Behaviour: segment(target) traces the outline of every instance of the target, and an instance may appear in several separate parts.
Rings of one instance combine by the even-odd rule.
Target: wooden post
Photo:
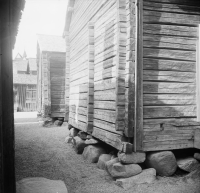
[[[126,66],[125,71],[126,79],[125,77],[126,83],[125,82],[126,90],[126,94],[125,98],[126,104],[125,102],[126,114],[127,114],[125,118],[125,131],[124,133],[126,137],[133,138],[134,134],[134,110],[135,106],[134,102],[135,82],[135,76],[134,72],[135,68],[135,57],[134,59],[135,53],[135,16],[134,12],[135,8],[135,4],[130,0],[126,0],[126,7],[127,5],[126,14],[126,26],[127,24],[126,31],[126,58]]]
[[[198,37],[197,35],[198,39],[197,43],[196,56],[196,87],[197,93],[196,91],[197,97],[196,96],[197,106],[197,121],[200,121],[200,24],[198,27]]]
[[[125,127],[125,73],[126,57],[123,56],[123,52],[125,52],[125,47],[121,45],[124,40],[125,42],[126,37],[125,36],[123,32],[122,34],[124,24],[125,23],[120,20],[120,11],[125,10],[126,4],[125,0],[119,1],[121,0],[118,0],[117,3],[117,51],[116,74],[116,91],[115,89],[116,97],[116,115],[115,126],[116,131],[124,131]],[[119,98],[123,99],[123,102],[119,100]],[[125,17],[125,12],[124,15]]]
[[[136,11],[136,39],[135,58],[135,114],[134,118],[135,122],[134,129],[134,151],[142,151],[143,135],[143,11],[143,0],[136,0],[135,2],[136,8],[135,13]]]
[[[1,27],[0,34],[0,51],[1,49],[0,58],[0,193],[15,193],[15,169],[14,164],[15,166],[14,160],[15,156],[14,155],[14,121],[13,110],[14,112],[13,105],[13,81],[12,58],[12,46],[11,26],[11,8],[12,2],[9,0],[1,2],[0,7],[0,29]]]

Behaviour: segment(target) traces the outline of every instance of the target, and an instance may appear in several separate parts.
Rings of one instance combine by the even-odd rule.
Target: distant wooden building
[[[22,58],[24,57],[18,58],[18,57],[14,59],[13,64],[13,89],[15,94],[14,99],[14,110],[17,111],[23,111],[27,112],[32,111],[36,111],[37,109],[36,103],[37,83],[37,78],[36,59],[32,58]]]
[[[200,143],[198,144],[200,124],[200,76],[199,42],[200,2],[196,0],[97,0],[89,1],[69,0],[64,34],[68,51],[67,56],[66,68],[70,68],[69,121],[71,125],[87,132],[120,150],[123,148],[123,142],[132,142],[134,151],[149,151],[199,147]]]
[[[38,92],[37,97],[38,111],[41,112],[43,117],[66,117],[68,109],[68,105],[66,108],[65,101],[66,92],[65,85],[65,61],[66,48],[65,41],[62,37],[58,36],[42,35],[37,35],[38,40],[37,47],[37,57],[38,79]]]

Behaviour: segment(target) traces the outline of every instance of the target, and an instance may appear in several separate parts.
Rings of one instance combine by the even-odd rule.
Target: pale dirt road
[[[37,124],[15,124],[16,160],[16,179],[19,180],[28,177],[43,177],[55,180],[63,180],[68,188],[69,193],[141,193],[200,193],[200,176],[195,176],[195,178],[190,178],[184,179],[175,177],[167,178],[160,178],[154,183],[150,185],[143,185],[133,188],[128,191],[126,191],[116,185],[110,176],[105,172],[97,168],[95,164],[90,164],[85,161],[81,155],[77,155],[70,144],[65,144],[64,140],[68,132],[67,127],[56,127],[46,128],[42,127]]]

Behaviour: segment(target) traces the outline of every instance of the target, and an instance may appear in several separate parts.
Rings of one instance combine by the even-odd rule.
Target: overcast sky
[[[20,24],[16,42],[15,47],[13,51],[13,57],[15,57],[18,53],[23,54],[24,50],[26,51],[28,57],[36,57],[36,44],[37,40],[36,38],[36,34],[61,35],[62,35],[64,27],[65,18],[68,0],[26,0],[25,8],[23,12]]]

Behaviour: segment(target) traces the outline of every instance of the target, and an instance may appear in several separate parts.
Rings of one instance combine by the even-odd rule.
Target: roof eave
[[[75,0],[69,0],[69,1],[66,14],[65,25],[63,34],[63,38],[68,34],[69,30],[72,17],[72,12],[73,14]]]

